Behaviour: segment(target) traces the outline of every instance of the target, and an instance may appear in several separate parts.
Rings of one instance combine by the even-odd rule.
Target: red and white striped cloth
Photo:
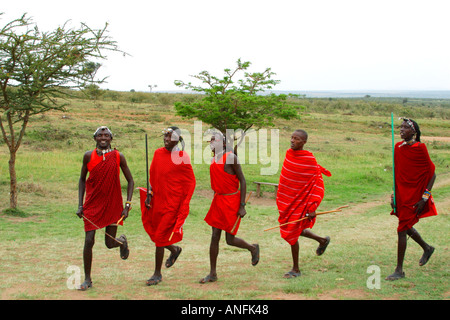
[[[324,196],[324,184],[322,175],[331,176],[330,172],[319,165],[312,153],[306,150],[295,150],[289,149],[286,153],[286,155],[281,172],[276,200],[279,212],[279,223],[282,224],[303,218],[308,213],[316,211]],[[305,219],[305,220],[280,227],[280,231],[281,237],[291,245],[295,244],[302,231],[307,228],[312,228],[316,220]]]

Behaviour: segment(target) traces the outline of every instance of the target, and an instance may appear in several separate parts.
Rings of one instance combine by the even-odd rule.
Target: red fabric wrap
[[[437,212],[432,195],[427,202],[420,217],[416,216],[414,205],[422,198],[423,193],[427,188],[428,184],[435,172],[435,166],[430,158],[425,144],[418,142],[412,145],[402,145],[403,142],[399,142],[395,146],[394,150],[395,180],[396,210],[395,214],[399,219],[398,232],[408,230],[422,218],[437,215]],[[390,213],[394,216],[394,210]]]
[[[120,182],[120,153],[116,150],[105,154],[105,161],[103,161],[103,156],[98,156],[96,150],[93,150],[88,166],[89,176],[86,182],[86,198],[83,207],[83,215],[92,222],[90,222],[84,219],[85,231],[89,231],[97,229],[92,223],[101,228],[115,223],[120,219],[123,209],[123,201]]]
[[[238,218],[237,212],[238,212],[240,205],[240,200],[239,181],[236,175],[230,174],[224,171],[227,156],[232,152],[228,152],[217,162],[213,159],[210,168],[210,176],[211,186],[215,194],[209,210],[204,220],[211,226],[225,231],[231,234],[236,235],[240,225],[240,220],[237,224],[233,234],[231,231]]]
[[[147,188],[138,188],[140,192],[141,217],[144,228],[157,247],[163,247],[173,244],[182,240],[183,236],[183,225],[189,213],[189,204],[195,189],[196,182],[190,159],[187,153],[183,151],[170,151],[165,148],[160,148],[155,151],[149,172],[153,195],[151,202],[151,208],[147,209],[145,205],[147,194]],[[172,234],[171,241],[168,240]]]
[[[304,150],[296,150],[288,149],[281,172],[280,177],[276,200],[279,212],[279,223],[282,224],[303,218],[308,213],[316,211],[324,196],[324,184],[322,174],[331,176],[330,172],[319,165],[311,152]],[[313,227],[315,220],[305,219],[305,220],[280,227],[280,231],[281,237],[291,245],[296,243],[301,233],[304,229]]]

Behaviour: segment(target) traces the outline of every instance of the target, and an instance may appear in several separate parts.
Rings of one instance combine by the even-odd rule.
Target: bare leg
[[[259,245],[257,244],[250,244],[248,243],[244,240],[233,235],[229,233],[226,233],[226,240],[227,244],[233,246],[249,250],[252,255],[252,265],[255,266],[259,261]]]
[[[127,259],[129,254],[129,252],[127,240],[125,235],[122,235],[118,238],[116,238],[117,229],[117,225],[109,225],[108,227],[107,225],[105,232],[110,235],[111,236],[109,236],[105,234],[105,245],[110,249],[118,247],[120,247],[120,255],[122,259]]]
[[[164,251],[165,247],[156,247],[155,254],[155,268],[154,273],[151,278],[147,280],[147,285],[155,285],[162,281],[162,278],[161,269],[164,256]]]
[[[315,234],[309,229],[304,229],[301,234],[301,236],[315,240],[318,242],[319,242],[319,246],[316,250],[316,254],[320,256],[321,255],[324,253],[328,246],[330,242],[330,237],[321,237]]]
[[[397,265],[395,270],[393,274],[389,275],[386,279],[387,280],[396,280],[404,277],[405,275],[403,271],[403,263],[407,246],[407,231],[401,231],[403,232],[398,232],[398,240],[397,261]]]
[[[92,252],[93,247],[95,243],[95,230],[90,230],[92,231],[87,231],[85,235],[85,242],[83,252],[84,269],[85,275],[85,279],[84,283],[80,285],[80,290],[85,290],[92,286],[91,271],[93,257]]]
[[[284,278],[291,278],[295,277],[300,276],[299,261],[299,243],[298,241],[293,245],[291,245],[291,252],[293,264],[292,270],[288,272],[284,275]]]
[[[424,251],[424,252],[419,262],[419,265],[422,266],[426,264],[433,253],[435,248],[431,246],[426,243],[422,238],[416,229],[412,228],[408,230],[407,229],[407,234],[417,243],[421,246]]]
[[[120,243],[111,238],[105,234],[105,244],[108,249],[110,249],[115,248],[120,246]],[[112,225],[105,227],[105,232],[114,238],[116,237],[117,230],[117,226],[113,225]],[[121,240],[117,239],[118,240],[120,241]]]
[[[219,252],[219,243],[221,236],[221,234],[222,230],[212,227],[212,233],[209,252],[210,260],[210,272],[206,277],[201,279],[200,282],[201,283],[213,282],[217,280],[217,273],[216,269],[217,263],[217,259]]]
[[[166,261],[165,266],[168,268],[172,266],[176,261],[182,250],[182,248],[178,246],[172,245],[168,245],[170,246],[166,246],[165,249],[169,250],[171,254],[170,255],[168,259]]]
[[[309,229],[304,229],[301,234],[301,236],[315,240],[321,244],[319,245],[323,245],[326,244],[327,240],[326,238],[322,237],[319,236],[315,234]]]

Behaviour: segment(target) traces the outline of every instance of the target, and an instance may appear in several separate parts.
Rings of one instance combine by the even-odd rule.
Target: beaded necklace
[[[102,153],[103,159],[104,162],[105,160],[105,154],[106,154],[112,151],[111,149],[98,149],[97,147],[97,151]]]

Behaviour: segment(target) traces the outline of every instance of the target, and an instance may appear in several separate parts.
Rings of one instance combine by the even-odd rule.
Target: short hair
[[[299,129],[298,129],[293,132],[298,132],[304,135],[307,141],[308,137],[308,134],[305,130]]]
[[[110,129],[106,126],[101,126],[97,128],[93,135],[94,138],[96,138],[96,137],[99,132],[99,131],[106,130],[108,131],[111,136],[112,139],[113,137],[113,135]]]

